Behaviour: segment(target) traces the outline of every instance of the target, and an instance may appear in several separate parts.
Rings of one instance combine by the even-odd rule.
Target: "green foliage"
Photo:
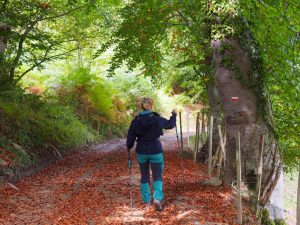
[[[195,70],[189,66],[186,66],[181,62],[183,55],[178,53],[172,56],[166,57],[164,64],[163,62],[162,72],[164,79],[164,84],[169,92],[173,94],[183,94],[190,98],[190,102],[200,102],[205,105],[207,102],[207,93],[205,88],[206,84],[210,82],[211,77],[206,74],[203,70]]]
[[[234,70],[236,67],[235,63],[234,62],[235,59],[231,56],[226,56],[228,57],[223,57],[221,63],[221,65],[230,70]]]
[[[218,51],[222,54],[226,54],[224,53],[229,52],[235,49],[232,48],[234,47],[226,43],[224,43],[219,47]]]
[[[262,110],[279,144],[283,160],[287,168],[297,165],[300,158],[300,104],[300,78],[299,53],[300,8],[298,0],[280,1],[263,0],[259,1],[247,0],[232,1],[218,0],[193,0],[185,1],[173,0],[125,1],[81,0],[75,1],[63,0],[43,1],[1,1],[0,11],[1,23],[10,27],[10,31],[1,30],[0,35],[7,40],[6,51],[0,55],[0,85],[3,90],[9,83],[17,81],[34,68],[42,69],[45,62],[68,57],[78,69],[62,80],[58,93],[60,104],[55,104],[55,99],[50,103],[47,95],[49,87],[45,83],[46,75],[38,81],[31,73],[32,80],[23,85],[41,89],[40,98],[32,95],[18,95],[17,99],[21,105],[19,112],[16,105],[1,98],[3,111],[8,118],[14,118],[17,124],[23,124],[27,128],[19,133],[22,138],[22,143],[28,142],[31,137],[27,131],[32,124],[25,119],[38,117],[44,123],[61,131],[66,139],[57,136],[50,138],[67,145],[69,133],[61,126],[55,124],[53,114],[57,113],[65,126],[68,117],[73,118],[72,126],[84,133],[86,128],[80,127],[82,122],[102,134],[108,123],[113,123],[113,130],[123,127],[123,122],[128,120],[125,111],[130,108],[136,111],[135,96],[152,96],[158,103],[158,112],[164,108],[159,102],[159,95],[150,80],[142,78],[144,74],[159,84],[167,85],[173,94],[184,93],[196,102],[207,103],[206,85],[214,83],[214,68],[210,44],[211,40],[221,40],[232,37],[239,39],[240,45],[246,49],[252,58],[252,77],[244,79],[234,66],[233,59],[224,59],[222,64],[231,69],[235,69],[237,77],[243,85],[245,83],[261,97],[259,104],[264,106]],[[106,66],[107,58],[92,60],[92,56],[98,56],[105,50],[115,53],[111,58],[110,75],[125,62],[130,70],[138,68],[140,76],[136,79],[130,76],[119,76],[107,80],[100,77],[84,67],[96,64],[105,64],[101,69]],[[224,44],[219,50],[223,55],[232,50]],[[41,115],[37,116],[39,111],[52,118],[51,122]],[[35,124],[37,130],[44,134],[42,128]],[[75,111],[80,120],[76,123]],[[40,92],[29,88],[28,92]],[[29,105],[22,108],[23,101]],[[96,52],[101,43],[103,48]],[[45,106],[53,103],[50,109]],[[72,135],[78,135],[75,130]],[[50,73],[46,76],[55,76]]]
[[[58,1],[21,1],[14,0],[0,2],[0,10],[1,22],[10,27],[4,53],[0,55],[0,137],[0,150],[7,151],[16,154],[13,158],[17,158],[21,164],[30,164],[41,156],[53,151],[53,146],[60,148],[67,148],[97,141],[107,137],[122,136],[126,133],[132,114],[137,113],[136,96],[150,96],[155,100],[156,110],[160,112],[170,112],[174,105],[186,101],[181,95],[174,100],[153,86],[153,82],[148,78],[123,71],[119,76],[108,78],[105,71],[110,53],[101,58],[93,59],[97,48],[101,43],[120,21],[116,23],[118,9],[123,3],[117,0],[104,1],[100,0]],[[161,46],[156,45],[156,54],[150,51],[157,41],[149,33],[144,37],[142,31],[138,33],[140,40],[145,40],[143,47],[148,54],[142,61],[151,58],[146,68],[142,68],[138,72],[147,75],[153,64],[152,73],[162,60]],[[163,30],[155,28],[157,24],[150,16],[155,15],[160,19],[168,15],[169,8],[164,12],[159,12],[160,5],[156,5],[155,1],[146,3],[147,7],[142,10],[149,15],[136,23],[135,18],[128,22],[134,25],[132,29],[138,30],[140,25],[145,23],[149,29],[153,29],[153,35],[159,31],[162,37],[166,36]],[[25,91],[13,86],[20,78],[22,87]],[[133,48],[136,43],[133,38],[128,46]],[[19,145],[24,151],[13,148],[14,143]],[[6,87],[8,83],[12,84],[12,90]],[[156,8],[149,11],[148,6]],[[162,102],[168,100],[168,105]],[[1,30],[0,42],[3,35]],[[148,26],[148,21],[153,24]]]
[[[86,123],[87,123],[94,129],[101,133],[104,128],[111,124],[118,126],[124,130],[124,128],[127,124],[128,118],[125,105],[126,101],[119,91],[108,81],[92,73],[86,68],[80,68],[71,72],[69,76],[63,77],[61,84],[61,87],[58,92],[59,101],[66,106],[72,106],[79,117]]]
[[[73,111],[68,107],[62,106],[56,103],[44,102],[37,96],[30,94],[25,94],[21,89],[17,89],[0,94],[0,123],[1,129],[0,133],[2,137],[0,143],[0,147],[16,154],[17,161],[19,160],[21,164],[28,163],[34,160],[47,149],[52,148],[48,146],[54,145],[59,148],[66,148],[81,145],[99,140],[99,136],[85,125],[75,116]],[[14,148],[14,143],[21,146],[22,149]]]
[[[250,0],[228,1],[212,1],[202,0],[198,1],[158,0],[146,1],[134,0],[126,4],[120,14],[121,20],[111,38],[104,46],[102,50],[114,47],[114,56],[111,63],[111,72],[124,63],[128,63],[130,69],[142,66],[145,75],[149,75],[153,78],[165,81],[162,75],[164,68],[164,61],[174,61],[173,66],[165,67],[170,71],[170,76],[167,76],[167,84],[173,88],[186,93],[190,96],[199,93],[203,93],[208,83],[214,81],[212,75],[214,66],[211,62],[212,55],[210,45],[211,40],[221,40],[233,37],[240,41],[240,45],[246,49],[253,61],[250,76],[246,79],[236,70],[237,78],[254,91],[260,99],[259,105],[271,130],[277,140],[285,166],[289,168],[296,166],[300,158],[300,129],[300,112],[299,85],[300,81],[299,52],[300,7],[298,0],[284,1],[254,1]],[[232,60],[221,62],[231,69],[235,70]],[[194,99],[203,100],[206,96],[202,94]],[[219,51],[231,51],[223,45]]]
[[[261,225],[275,225],[274,221],[270,219],[270,215],[268,209],[264,208],[259,212],[259,213],[258,217],[260,221]]]
[[[111,82],[115,84],[114,87],[115,88],[121,93],[127,103],[127,109],[128,109],[134,113],[137,113],[140,109],[141,108],[137,105],[138,101],[138,97],[142,97],[146,96],[150,97],[157,103],[158,99],[158,95],[157,90],[149,78],[145,78],[141,76],[136,77],[135,75],[131,74],[123,74],[123,73],[115,76],[111,78]],[[157,112],[158,111],[160,110],[156,108]],[[157,108],[157,104],[155,104],[156,106]]]
[[[276,225],[287,225],[287,224],[284,219],[275,219],[274,221]]]
[[[114,50],[114,55],[111,61],[111,72],[122,65],[123,61],[126,60],[127,64],[130,69],[137,67],[140,63],[144,63],[146,69],[145,74],[158,74],[158,69],[162,59],[160,43],[162,39],[166,37],[165,27],[165,23],[169,21],[165,18],[169,15],[170,11],[169,7],[164,7],[164,3],[161,1],[152,0],[148,1],[133,1],[124,7],[121,11],[122,21],[118,29],[114,34],[113,39],[108,42],[99,53],[109,48],[113,44],[118,43],[118,47]]]
[[[278,142],[281,152],[283,160],[287,168],[297,167],[300,157],[300,135],[299,137],[300,129],[300,68],[299,64],[300,54],[300,45],[299,38],[297,33],[300,29],[300,9],[299,1],[293,0],[288,2],[280,1],[256,1],[240,0],[240,9],[258,46],[259,50],[253,50],[259,52],[259,58],[262,65],[259,72],[262,76],[259,87],[259,95],[265,98],[263,101],[266,120],[268,121]]]
[[[266,208],[262,208],[259,213],[258,217],[261,225],[285,225],[287,224],[284,219],[273,219],[275,220],[270,219],[270,215],[268,209]]]
[[[158,0],[144,1],[135,0],[126,5],[121,12],[122,23],[118,24],[118,29],[112,35],[111,39],[103,46],[102,51],[108,49],[110,46],[114,46],[114,55],[111,61],[111,66],[110,71],[112,72],[117,68],[121,66],[123,62],[126,62],[130,69],[140,66],[142,66],[144,75],[148,75],[155,80],[162,80],[162,64],[164,57],[171,57],[177,54],[181,54],[181,59],[176,62],[183,67],[192,65],[191,69],[199,69],[199,63],[203,58],[203,48],[194,44],[196,42],[206,42],[198,34],[202,30],[204,18],[199,15],[204,9],[200,7],[204,4],[204,1],[190,1],[187,3],[182,3],[179,1],[160,1]],[[192,18],[186,17],[185,13],[191,14]]]
[[[8,83],[18,82],[21,78],[34,68],[42,69],[45,62],[51,61],[68,57],[76,50],[81,50],[82,46],[88,45],[91,41],[103,36],[105,32],[100,32],[99,27],[105,27],[105,23],[110,23],[112,8],[118,8],[121,2],[117,0],[108,1],[96,0],[80,0],[72,1],[68,0],[40,1],[22,0],[24,1],[14,0],[9,1],[1,1],[0,13],[1,23],[9,27],[9,31],[5,34],[7,43],[4,53],[1,52],[0,65],[2,69],[0,73],[0,84],[3,88]],[[2,29],[1,31],[1,43],[2,41]]]

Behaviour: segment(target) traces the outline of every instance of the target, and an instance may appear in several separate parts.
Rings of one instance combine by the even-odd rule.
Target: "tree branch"
[[[166,24],[167,28],[169,28],[175,26],[188,26],[184,23],[172,23],[170,24]]]
[[[177,10],[175,11],[177,11],[179,15],[186,24],[187,26],[191,28],[191,25],[188,20],[183,14],[181,11]]]
[[[12,64],[10,68],[10,79],[12,80],[14,76],[15,70],[18,64],[20,59],[23,52],[23,45],[26,38],[30,31],[32,30],[36,23],[32,23],[26,30],[25,33],[20,36],[20,39],[18,45],[17,53],[15,59],[14,59]]]
[[[298,5],[294,3],[292,3],[286,0],[284,0],[285,3],[289,5],[293,6],[299,9],[300,9],[300,5]]]
[[[80,6],[72,9],[68,11],[64,12],[60,14],[55,15],[47,17],[44,17],[43,19],[43,17],[36,20],[38,22],[46,20],[50,20],[62,17],[67,15],[73,12],[83,8],[87,6],[89,4],[85,4],[85,5]]]
[[[180,10],[176,9],[175,10],[178,14],[178,15],[186,24],[190,29],[191,27],[191,25],[188,20],[183,14]],[[171,2],[167,0],[164,0],[168,5],[173,6]]]
[[[12,81],[15,73],[15,70],[18,64],[20,59],[23,52],[23,46],[24,42],[27,37],[27,36],[34,27],[34,26],[40,22],[45,20],[49,20],[65,16],[65,15],[70,14],[70,13],[83,8],[87,6],[89,4],[85,4],[85,5],[80,6],[72,9],[63,13],[48,17],[42,17],[38,18],[30,23],[25,31],[21,36],[20,40],[19,41],[17,53],[15,59],[14,59],[10,69],[10,78]]]
[[[17,78],[15,81],[15,83],[18,83],[26,74],[42,64],[43,63],[59,57],[64,56],[72,52],[77,50],[79,48],[75,48],[60,54],[55,55],[47,57],[51,49],[51,46],[45,53],[44,57],[38,62],[33,65],[25,71],[18,77]]]

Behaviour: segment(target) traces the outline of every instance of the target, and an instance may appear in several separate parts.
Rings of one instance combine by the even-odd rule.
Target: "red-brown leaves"
[[[0,195],[0,224],[125,224],[192,224],[197,221],[201,224],[212,222],[234,224],[236,213],[232,200],[231,189],[224,187],[213,187],[204,185],[203,181],[207,179],[204,166],[195,164],[190,160],[184,160],[184,171],[185,183],[181,182],[180,160],[177,153],[174,149],[176,145],[172,144],[167,147],[165,154],[166,162],[164,176],[165,208],[161,213],[155,212],[153,208],[145,209],[142,204],[139,189],[139,170],[136,160],[133,158],[133,191],[134,209],[129,209],[129,175],[127,165],[127,149],[122,149],[104,153],[92,150],[71,155],[60,161],[51,165],[46,169],[35,175],[24,179],[16,185],[20,190],[20,192],[10,189],[5,189]]]

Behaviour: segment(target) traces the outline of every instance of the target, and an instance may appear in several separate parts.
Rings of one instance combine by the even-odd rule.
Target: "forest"
[[[243,214],[243,224],[300,224],[300,185],[295,185],[291,199],[298,199],[291,222],[271,212],[269,205],[283,174],[292,174],[297,181],[300,163],[300,0],[53,0],[0,0],[0,196],[0,224],[208,224],[212,223],[241,224],[234,204],[224,208],[234,198],[238,181],[236,151],[240,149]],[[125,140],[131,121],[140,112],[139,101],[144,97],[151,97],[154,102],[154,110],[168,119],[173,109],[177,112],[176,131],[167,132],[162,140],[165,151],[166,168],[164,174],[166,197],[165,209],[161,214],[151,211],[141,211],[141,201],[139,191],[140,179],[137,159],[133,156],[133,175],[129,179]],[[212,154],[215,168],[219,167],[221,186],[217,187],[201,183],[210,178],[204,171],[211,166]],[[190,112],[190,122],[184,118],[184,127],[189,128],[180,144],[175,134],[181,129],[181,114],[185,117],[186,110]],[[135,210],[143,216],[130,215],[131,209],[119,208],[126,203],[129,208],[129,184],[133,189]],[[223,209],[217,209],[200,199],[209,199],[211,194],[221,199],[215,205],[224,204]],[[120,189],[115,201],[109,198],[112,188]],[[29,207],[25,197],[29,192],[32,199],[40,199]],[[38,214],[35,208],[37,204],[43,205],[52,204],[50,208],[43,209]],[[186,181],[182,184],[180,176],[184,171]],[[181,147],[185,151],[173,154]],[[170,174],[178,174],[174,181]],[[209,211],[201,211],[203,204]],[[200,115],[202,128],[198,123]],[[41,189],[50,193],[40,193]],[[195,206],[189,210],[188,204]],[[182,161],[185,168],[179,166]]]

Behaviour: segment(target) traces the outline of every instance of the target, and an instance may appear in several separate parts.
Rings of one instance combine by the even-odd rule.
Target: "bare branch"
[[[185,17],[181,11],[177,9],[174,10],[178,13],[178,16],[185,22],[187,26],[191,28],[191,25],[187,17]],[[171,2],[167,0],[164,0],[168,5],[173,6]]]

